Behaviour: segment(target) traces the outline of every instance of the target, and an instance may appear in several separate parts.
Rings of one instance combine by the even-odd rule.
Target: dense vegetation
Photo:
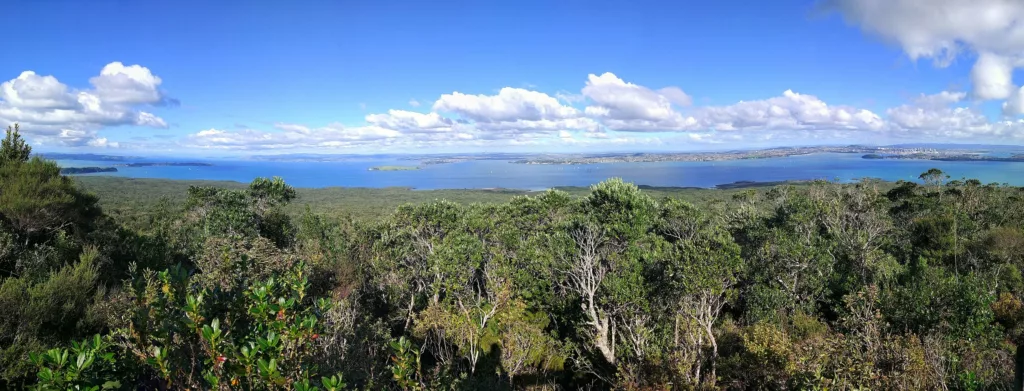
[[[923,174],[921,183],[820,183],[731,192],[730,200],[694,203],[656,196],[618,179],[608,180],[579,195],[556,190],[482,205],[437,201],[399,206],[378,218],[358,219],[322,214],[285,212],[300,193],[279,179],[258,179],[244,187],[191,186],[178,198],[112,217],[52,162],[35,157],[15,131],[9,130],[0,151],[0,388],[77,389],[404,389],[558,389],[957,390],[1012,389],[1024,315],[1024,189],[949,179],[936,169]]]
[[[381,188],[330,187],[326,188],[296,188],[297,198],[281,208],[285,213],[298,220],[308,209],[315,214],[350,217],[357,220],[376,220],[386,217],[401,205],[412,203],[417,204],[443,199],[462,204],[484,204],[507,203],[516,196],[541,194],[541,192],[506,189],[465,189],[417,190],[401,187]],[[125,222],[140,218],[165,205],[176,209],[186,201],[188,190],[192,186],[234,189],[245,189],[249,184],[230,181],[155,179],[106,176],[76,176],[72,177],[81,188],[97,196],[105,212]],[[727,201],[740,190],[721,191],[708,189],[650,187],[642,187],[644,193],[656,198],[670,197],[697,203]],[[586,196],[591,190],[585,187],[563,187],[557,188],[574,197]],[[891,183],[879,182],[882,188],[892,187]]]

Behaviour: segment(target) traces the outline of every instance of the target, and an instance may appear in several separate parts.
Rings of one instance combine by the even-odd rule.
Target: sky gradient
[[[92,2],[14,0],[0,3],[0,13],[6,15],[0,78],[0,126],[18,123],[36,150],[136,154],[228,155],[308,152],[323,153],[630,151],[688,151],[792,145],[928,142],[1024,144],[1024,93],[1017,83],[1024,60],[1024,3],[1013,0],[863,0],[750,2],[745,0],[697,1],[498,1]]]

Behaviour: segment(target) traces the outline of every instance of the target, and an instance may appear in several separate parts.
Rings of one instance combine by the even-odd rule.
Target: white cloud
[[[70,93],[67,86],[61,83],[54,76],[41,76],[31,71],[24,71],[16,78],[0,84],[0,100],[11,106],[27,109],[73,109],[77,102],[74,95]]]
[[[698,125],[696,120],[684,116],[673,108],[673,103],[680,106],[690,104],[693,100],[678,87],[667,87],[657,92],[645,87],[626,82],[611,72],[600,75],[590,74],[581,93],[593,103],[585,109],[586,114],[601,120],[609,129],[625,131],[657,131],[693,129]]]
[[[565,130],[580,130],[590,132],[595,132],[600,131],[600,124],[592,119],[581,117],[577,118],[554,120],[525,120],[494,122],[484,122],[474,124],[476,128],[483,131],[500,132],[531,132],[544,133]]]
[[[587,98],[581,94],[574,94],[562,91],[555,93],[555,97],[559,100],[571,104],[584,102]]]
[[[913,131],[918,134],[940,135],[944,133],[968,132],[974,129],[985,129],[989,124],[988,119],[981,113],[973,109],[962,107],[929,108],[910,105],[903,105],[887,110],[887,115],[892,126],[897,130],[906,132]]]
[[[658,90],[659,94],[667,99],[674,104],[683,107],[690,106],[693,101],[692,97],[685,93],[684,91],[677,87],[666,87]]]
[[[846,106],[831,106],[814,96],[796,93],[788,89],[780,96],[762,100],[742,101],[731,105],[698,107],[690,109],[686,115],[675,108],[692,104],[692,98],[677,87],[667,87],[656,91],[646,87],[627,82],[610,73],[606,73],[600,76],[590,74],[582,93],[593,102],[585,112],[610,129],[620,131],[638,131],[661,132],[669,131],[808,130],[867,130],[876,131],[884,129],[885,121],[873,112]]]
[[[142,126],[145,126],[159,128],[167,128],[168,126],[166,122],[161,118],[153,114],[146,112],[139,111],[135,124]]]
[[[934,95],[922,95],[911,104],[902,105],[887,110],[888,128],[892,135],[911,139],[942,140],[981,140],[985,141],[1020,138],[1024,137],[1024,121],[990,121],[988,117],[974,108],[951,106],[961,101],[967,95],[963,93],[942,92]],[[1004,110],[1009,109],[1004,104]]]
[[[873,131],[882,130],[885,126],[885,121],[875,113],[867,110],[843,106],[830,106],[815,96],[802,94],[787,90],[781,96],[763,100],[743,101],[729,106],[707,107],[698,109],[693,115],[702,126],[722,131],[771,129],[776,130],[869,130]]]
[[[104,67],[98,76],[91,78],[92,89],[74,90],[53,76],[43,76],[31,71],[22,72],[18,77],[0,84],[0,128],[18,122],[27,137],[42,142],[75,146],[85,145],[111,146],[116,143],[101,141],[96,132],[105,127],[124,125],[133,125],[162,128],[167,128],[167,122],[152,113],[138,110],[138,106],[164,104],[170,101],[159,89],[161,80],[144,67],[137,65],[126,66],[117,61]]]
[[[916,98],[914,99],[914,103],[919,106],[926,107],[941,107],[960,102],[965,99],[967,94],[963,92],[958,92],[942,91],[942,92],[930,95],[921,94]]]
[[[149,69],[138,65],[126,66],[120,62],[114,62],[105,66],[101,71],[100,75],[90,79],[90,83],[95,87],[95,93],[104,103],[123,105],[156,104],[161,103],[164,97],[158,89],[162,81],[159,77],[153,75]]]
[[[988,52],[1001,55],[1022,53],[1024,48],[1024,2],[1017,0],[832,0],[831,5],[835,6],[849,22],[859,25],[864,29],[896,43],[913,59],[924,58],[934,58],[941,66],[946,64],[965,49],[980,52]]]
[[[99,138],[95,138],[88,141],[87,145],[94,147],[113,148],[119,148],[119,142],[110,142],[105,138],[101,137]]]
[[[1011,78],[1012,69],[1021,65],[1024,52],[1024,2],[1017,0],[831,0],[830,5],[842,13],[846,20],[899,45],[911,59],[932,58],[938,66],[946,66],[963,52],[974,52],[980,54],[971,74],[974,96],[979,99],[1004,99],[1010,96],[1014,88]]]
[[[974,96],[979,100],[1005,99],[1010,96],[1014,89],[1012,78],[1013,66],[1008,58],[988,53],[982,53],[973,67],[971,71],[971,79],[974,90]]]
[[[231,130],[207,129],[188,136],[183,142],[184,146],[201,148],[250,150],[312,148],[340,148],[364,145],[371,143],[385,143],[401,135],[398,131],[375,126],[347,127],[340,124],[331,124],[317,129],[295,124],[276,124],[277,131],[263,131],[250,129],[240,130]]]
[[[422,104],[420,102],[415,99],[412,99],[408,102],[410,106],[414,107],[418,107]]]
[[[497,95],[473,95],[456,92],[442,95],[433,105],[433,110],[454,113],[467,120],[465,126],[481,131],[478,137],[485,139],[519,139],[545,137],[552,133],[564,130],[580,130],[588,132],[600,132],[600,124],[593,119],[584,117],[583,112],[571,106],[564,105],[556,98],[545,93],[517,88],[506,87],[501,89]]]
[[[1004,116],[1016,116],[1024,114],[1024,86],[1019,89],[1016,89],[1006,101],[1002,104],[1002,111]]]
[[[450,119],[442,117],[436,113],[429,113],[425,114],[421,113],[401,110],[389,110],[388,114],[370,114],[365,117],[366,123],[388,129],[406,132],[438,132],[451,131],[455,123]]]
[[[433,104],[433,110],[450,112],[458,114],[464,118],[479,122],[534,121],[578,118],[580,114],[579,110],[572,107],[563,105],[555,98],[544,93],[517,88],[506,87],[501,89],[497,95],[471,95],[458,92],[443,95]]]

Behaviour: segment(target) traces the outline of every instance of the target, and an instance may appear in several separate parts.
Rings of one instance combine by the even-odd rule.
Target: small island
[[[421,168],[417,166],[375,166],[368,169],[370,171],[407,171],[418,170]]]
[[[113,167],[67,167],[65,168],[61,168],[60,173],[65,175],[78,174],[89,174],[93,173],[114,172],[118,172],[117,168]]]

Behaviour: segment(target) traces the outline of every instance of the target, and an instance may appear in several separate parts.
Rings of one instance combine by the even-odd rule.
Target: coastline
[[[439,188],[423,189],[410,186],[388,186],[380,187],[358,186],[301,187],[297,186],[296,189],[311,190],[400,190],[420,192],[445,191],[461,191],[503,193],[539,193],[549,190],[570,190],[589,189],[589,186],[555,186],[544,189],[527,189],[496,187],[464,188]],[[208,186],[232,188],[240,188],[248,186],[247,182],[219,180],[156,178],[140,178],[105,175],[92,175],[85,177],[74,177],[75,181],[84,182],[94,181],[102,178],[125,184],[141,185],[165,183],[184,184],[191,186]],[[799,180],[765,181],[737,181],[719,184],[709,187],[683,186],[662,186],[635,184],[640,190],[661,191],[690,191],[694,190],[709,191],[772,187],[784,185],[804,185],[814,182],[820,179],[803,179]],[[877,179],[871,179],[883,183],[896,183]],[[99,167],[85,167],[90,169]]]

